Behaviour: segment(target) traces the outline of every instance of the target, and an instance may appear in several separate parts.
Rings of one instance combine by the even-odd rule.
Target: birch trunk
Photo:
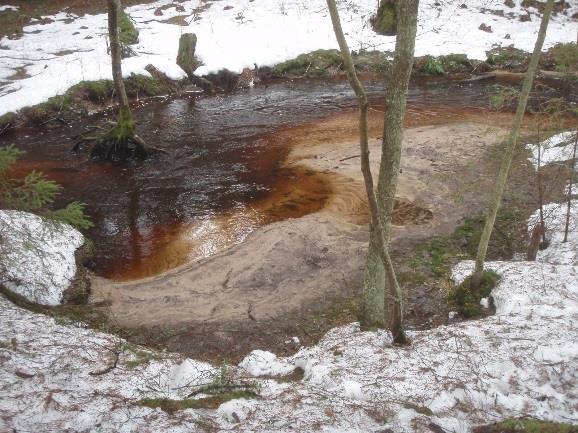
[[[374,187],[369,158],[370,154],[368,140],[368,99],[364,87],[358,78],[348,45],[344,36],[335,0],[326,0],[331,17],[335,34],[340,48],[344,64],[352,87],[358,99],[359,109],[359,127],[361,166],[367,195],[371,219],[371,232],[375,232],[377,236],[376,242],[380,260],[388,282],[390,286],[396,288],[396,294],[400,291],[391,259],[388,251],[384,228],[379,217],[379,209]],[[402,309],[400,304],[399,308],[395,308],[395,314],[399,314],[392,322],[390,329],[392,333],[394,342],[400,344],[406,344],[407,340],[403,327]],[[398,301],[401,302],[401,297],[397,297]]]
[[[388,245],[391,231],[391,223],[400,166],[403,137],[403,130],[407,101],[406,95],[413,64],[419,0],[396,1],[398,22],[397,27],[398,31],[394,59],[388,76],[385,101],[387,109],[384,119],[384,127],[382,147],[382,154],[378,184],[377,198],[380,218],[386,245]],[[380,235],[374,227],[371,233],[364,280],[364,326],[382,326],[388,321],[385,304],[387,300],[386,293],[389,293],[392,304],[391,319],[394,327],[401,323],[402,313],[402,295],[399,285],[391,285],[386,278],[385,269],[380,259],[379,239]]]
[[[483,278],[484,265],[491,236],[496,218],[502,199],[514,154],[516,149],[520,130],[539,61],[550,17],[554,4],[554,0],[548,0],[543,15],[538,35],[529,66],[524,79],[522,90],[518,104],[512,127],[507,144],[507,148],[502,161],[496,183],[496,187],[490,200],[490,204],[484,228],[479,243],[476,260],[475,269],[471,279],[471,286],[475,291],[479,288]]]

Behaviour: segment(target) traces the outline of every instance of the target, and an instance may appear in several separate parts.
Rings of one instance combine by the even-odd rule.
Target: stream
[[[68,127],[51,130],[25,130],[0,137],[0,147],[12,143],[26,152],[16,171],[23,173],[35,168],[65,187],[56,205],[76,200],[84,202],[96,227],[87,232],[96,246],[95,271],[98,275],[121,281],[147,277],[169,270],[189,261],[207,257],[241,241],[259,226],[287,218],[295,218],[321,209],[331,191],[321,175],[299,168],[280,168],[290,148],[276,139],[276,130],[292,127],[299,133],[299,125],[317,121],[354,108],[356,102],[347,82],[342,79],[308,79],[262,85],[224,96],[189,98],[152,102],[135,111],[139,134],[149,143],[167,150],[167,154],[160,155],[141,163],[107,163],[87,160],[86,153],[71,154],[72,137],[85,126],[97,124],[103,120],[103,115],[94,115]],[[463,83],[432,79],[414,81],[409,92],[408,124],[426,123],[448,111],[459,121],[459,111],[466,108],[485,109],[496,82],[492,80]],[[366,84],[373,106],[383,109],[383,83],[369,80]]]

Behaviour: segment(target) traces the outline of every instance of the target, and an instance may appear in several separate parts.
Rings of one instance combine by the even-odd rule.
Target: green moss
[[[500,278],[498,274],[491,270],[485,270],[482,277],[482,281],[479,290],[475,291],[470,289],[470,285],[471,277],[467,277],[456,289],[453,294],[453,300],[455,303],[457,311],[463,316],[469,318],[481,316],[483,312],[480,302],[482,298],[486,298],[490,295],[491,291],[496,285]]]
[[[168,90],[164,84],[152,77],[140,74],[132,74],[124,80],[125,87],[128,97],[156,96],[168,93]]]
[[[1,131],[11,126],[15,123],[17,117],[15,113],[13,112],[8,112],[1,116],[0,117],[0,131]]]
[[[526,70],[530,61],[531,54],[522,50],[511,47],[497,47],[487,52],[487,63],[491,66],[497,69],[511,70],[521,72]]]
[[[295,58],[279,64],[274,67],[272,71],[272,76],[282,77],[293,76],[291,77],[310,76],[322,76],[332,72],[339,71],[344,72],[341,54],[338,50],[319,50],[299,55]],[[387,66],[388,58],[386,53],[377,51],[360,51],[352,53],[352,57],[357,70],[361,72],[384,72]]]
[[[256,398],[259,396],[255,392],[243,390],[244,391],[234,391],[197,399],[193,399],[175,400],[163,398],[151,399],[142,399],[137,402],[138,405],[154,408],[159,408],[168,413],[173,413],[181,410],[192,409],[215,409],[225,402],[236,399],[243,398],[251,399],[252,398]]]
[[[99,80],[95,81],[83,81],[71,87],[66,93],[69,96],[83,100],[88,100],[94,102],[101,103],[108,99],[112,96],[114,90],[114,86],[111,80]]]
[[[440,277],[447,274],[452,261],[451,259],[459,254],[459,251],[454,246],[451,238],[437,237],[418,245],[415,249],[414,256],[411,264],[414,268],[419,267],[426,268],[436,277]]]
[[[134,119],[129,109],[127,108],[121,107],[118,115],[116,124],[107,135],[107,138],[115,140],[120,143],[127,140],[134,135],[135,127]]]
[[[444,75],[446,72],[442,63],[439,59],[431,56],[426,56],[421,62],[417,62],[416,66],[418,71],[424,74],[431,75]]]
[[[306,54],[302,54],[295,58],[279,64],[273,68],[273,75],[282,76],[322,75],[326,73],[327,69],[331,67],[339,67],[342,63],[340,52],[337,50],[318,50]]]
[[[554,68],[556,71],[563,72],[569,72],[578,70],[578,45],[573,42],[571,43],[561,43],[556,45],[549,50],[549,52],[553,58]]]
[[[488,259],[491,260],[511,258],[515,252],[520,252],[524,245],[520,242],[521,232],[525,227],[525,223],[528,216],[526,212],[516,208],[502,207],[497,215],[493,233],[488,250]],[[484,215],[476,215],[478,216],[468,217],[463,220],[461,225],[455,231],[453,237],[457,241],[462,245],[462,249],[471,257],[475,257],[483,228],[485,223],[485,219]]]
[[[478,428],[474,431],[482,433],[564,433],[578,433],[578,426],[574,425],[557,423],[538,420],[529,418],[515,419],[507,419],[499,423]]]
[[[120,29],[119,37],[121,44],[125,45],[129,45],[137,43],[139,36],[139,32],[134,23],[131,17],[122,10],[119,11],[118,21],[119,31]]]
[[[358,72],[369,72],[382,73],[386,71],[388,67],[389,61],[387,53],[379,51],[361,51],[352,53],[354,64]]]
[[[448,55],[440,56],[438,59],[444,69],[445,73],[463,73],[470,72],[472,68],[469,60],[466,54],[450,54]]]
[[[381,4],[378,10],[376,15],[371,20],[374,30],[379,34],[390,36],[397,35],[397,20],[395,4],[393,1],[384,0]]]
[[[69,111],[73,105],[72,99],[66,95],[61,95],[49,98],[46,102],[29,107],[25,107],[20,110],[20,114],[33,124],[38,125],[42,124],[59,114]]]

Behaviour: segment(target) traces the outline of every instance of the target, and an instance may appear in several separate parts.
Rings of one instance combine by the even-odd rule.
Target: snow
[[[179,3],[186,11],[180,13],[173,6],[163,10],[163,16],[155,16],[155,10],[172,2],[163,0],[155,3],[127,8],[140,30],[140,42],[133,47],[138,55],[123,61],[123,73],[146,73],[144,67],[150,62],[173,78],[183,78],[184,74],[175,63],[179,36],[185,32],[195,32],[198,37],[197,52],[204,64],[197,73],[204,74],[224,68],[239,72],[246,67],[272,65],[310,51],[337,47],[324,0],[231,0],[227,4],[231,9],[224,9],[221,2],[206,2],[202,0],[187,0]],[[77,16],[70,13],[61,12],[48,18],[53,21],[33,24],[25,27],[23,37],[13,40],[6,38],[0,39],[0,115],[42,102],[51,97],[62,93],[79,81],[111,78],[107,46],[106,14]],[[521,7],[522,0],[516,0],[514,8],[504,7],[502,0],[468,0],[466,9],[459,7],[465,2],[454,0],[421,0],[416,56],[463,53],[474,59],[485,59],[485,52],[495,45],[512,46],[528,51],[532,50],[539,25],[539,16],[534,8],[525,9]],[[352,50],[393,50],[396,38],[376,35],[367,22],[375,10],[376,0],[339,1],[343,26]],[[545,44],[546,49],[558,42],[574,42],[575,26],[569,17],[578,10],[578,5],[573,3],[567,14],[560,14],[553,17]],[[165,21],[181,15],[189,25],[179,26]],[[30,77],[22,79],[11,78],[22,67]],[[492,34],[477,29],[483,23],[492,26]],[[492,14],[489,9],[504,9],[504,17]],[[531,20],[523,23],[517,18],[530,12]]]
[[[230,430],[265,432],[277,431],[376,432],[389,428],[396,432],[428,432],[431,422],[448,431],[468,432],[473,425],[494,421],[511,416],[532,416],[544,419],[578,423],[576,386],[578,361],[578,266],[574,264],[557,265],[544,262],[499,262],[487,264],[502,276],[492,294],[496,307],[496,315],[477,321],[463,322],[424,331],[409,332],[413,344],[408,348],[392,346],[387,331],[361,332],[357,323],[333,329],[315,346],[302,349],[292,357],[278,358],[266,352],[260,353],[263,364],[256,361],[255,351],[237,368],[231,367],[231,377],[247,378],[247,367],[253,366],[257,375],[266,374],[269,365],[283,364],[302,367],[306,374],[302,381],[284,383],[255,378],[261,390],[259,399],[237,399],[223,404],[215,411],[186,410],[173,415],[134,404],[138,399],[157,397],[183,398],[193,387],[213,382],[220,372],[207,364],[133,346],[117,337],[77,326],[58,324],[51,318],[25,311],[0,298],[0,349],[1,369],[0,417],[10,429],[39,431],[62,430],[74,427],[74,431],[131,432],[146,430],[161,432],[194,431],[201,419],[214,423],[216,432]],[[473,262],[464,262],[455,268],[454,277],[459,282],[473,270]],[[99,376],[90,375],[111,365],[114,351],[120,353],[117,367]]]
[[[550,263],[578,265],[578,238],[578,200],[573,199],[570,204],[570,212],[569,225],[568,242],[563,242],[568,207],[568,203],[551,203],[544,206],[544,219],[546,230],[547,238],[550,243],[547,249],[538,251],[537,256],[538,260]],[[539,221],[539,211],[537,211],[531,216],[529,226],[532,227]]]
[[[295,366],[279,360],[276,355],[270,352],[261,350],[255,350],[248,354],[239,365],[242,368],[248,373],[253,376],[281,376],[289,374],[295,370]]]
[[[578,131],[568,131],[554,135],[538,144],[528,144],[527,147],[532,153],[530,160],[534,165],[537,170],[538,167],[538,159],[540,159],[540,164],[543,166],[554,163],[568,161],[572,159],[573,155],[576,135]]]
[[[19,10],[19,8],[18,6],[8,5],[2,5],[4,6],[0,6],[0,12],[9,11],[15,11]]]
[[[491,295],[497,313],[480,320],[461,322],[422,331],[409,331],[410,347],[393,346],[388,331],[361,332],[357,322],[330,330],[315,347],[303,347],[293,356],[281,358],[262,350],[253,351],[237,367],[231,366],[226,374],[233,380],[253,380],[260,395],[258,399],[236,399],[224,403],[216,410],[186,410],[171,414],[136,404],[142,398],[184,399],[194,390],[217,381],[223,372],[210,364],[133,345],[118,337],[89,329],[80,324],[64,324],[46,316],[21,309],[0,296],[0,431],[155,432],[190,432],[208,426],[215,431],[288,432],[365,432],[426,433],[433,429],[457,433],[469,433],[474,426],[520,416],[578,424],[578,342],[578,201],[572,201],[572,224],[568,243],[562,243],[566,208],[564,204],[549,204],[544,208],[551,245],[539,253],[537,261],[490,262],[485,265],[501,276]],[[465,260],[452,269],[454,282],[462,282],[473,270],[474,262]],[[291,372],[297,367],[304,369],[303,381],[277,381],[271,378]],[[537,217],[537,213],[528,220],[531,227]]]
[[[76,274],[75,251],[84,244],[84,236],[72,227],[65,224],[45,219],[35,215],[18,211],[2,210],[0,214],[0,237],[3,241],[0,245],[0,268],[3,272],[2,282],[9,289],[33,302],[44,305],[57,305],[61,303],[63,292],[70,287],[72,281]]]

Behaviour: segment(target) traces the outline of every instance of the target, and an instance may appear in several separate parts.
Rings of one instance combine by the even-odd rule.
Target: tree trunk
[[[498,211],[500,206],[517,143],[520,130],[539,61],[551,13],[553,8],[554,0],[548,0],[543,15],[539,32],[529,66],[525,76],[524,81],[512,127],[507,144],[507,148],[501,164],[498,176],[496,182],[495,190],[490,200],[490,205],[478,248],[474,273],[471,279],[471,287],[475,290],[479,288],[483,278],[484,265],[488,247],[491,236]]]
[[[382,152],[377,195],[381,223],[386,244],[389,243],[392,216],[401,158],[404,121],[407,102],[406,94],[412,70],[417,26],[419,0],[396,1],[397,30],[396,47],[393,63],[388,76],[385,101],[387,108],[384,121]],[[382,326],[385,319],[385,293],[390,292],[393,303],[391,318],[394,327],[401,327],[402,315],[402,295],[399,286],[387,283],[385,271],[379,255],[379,233],[372,229],[364,279],[364,314],[363,321],[365,326]]]
[[[198,63],[195,58],[195,54],[197,41],[197,36],[193,33],[186,33],[182,34],[179,40],[179,45],[177,59],[176,63],[187,75],[190,79],[194,73],[198,66]]]
[[[574,181],[576,160],[576,156],[578,145],[578,132],[576,132],[573,149],[573,155],[571,165],[571,171],[569,179],[568,193],[567,200],[567,209],[565,225],[564,236],[563,242],[565,243],[568,241],[568,237],[570,221],[571,210],[572,194]]]
[[[122,7],[120,1],[121,0],[108,0],[108,25],[111,55],[113,80],[117,97],[121,111],[126,110],[130,111],[128,99],[125,88],[122,74],[121,51],[121,45],[119,39],[118,20],[118,16]]]
[[[331,17],[335,34],[340,48],[344,64],[352,87],[358,99],[359,109],[359,128],[361,165],[368,201],[371,219],[370,231],[378,234],[376,242],[383,268],[390,286],[399,289],[391,259],[389,254],[384,230],[379,215],[379,210],[370,166],[368,136],[368,99],[364,88],[358,78],[350,51],[344,36],[335,0],[326,0]],[[395,343],[402,344],[408,343],[403,328],[402,316],[401,316],[391,324],[394,325],[390,328]]]

